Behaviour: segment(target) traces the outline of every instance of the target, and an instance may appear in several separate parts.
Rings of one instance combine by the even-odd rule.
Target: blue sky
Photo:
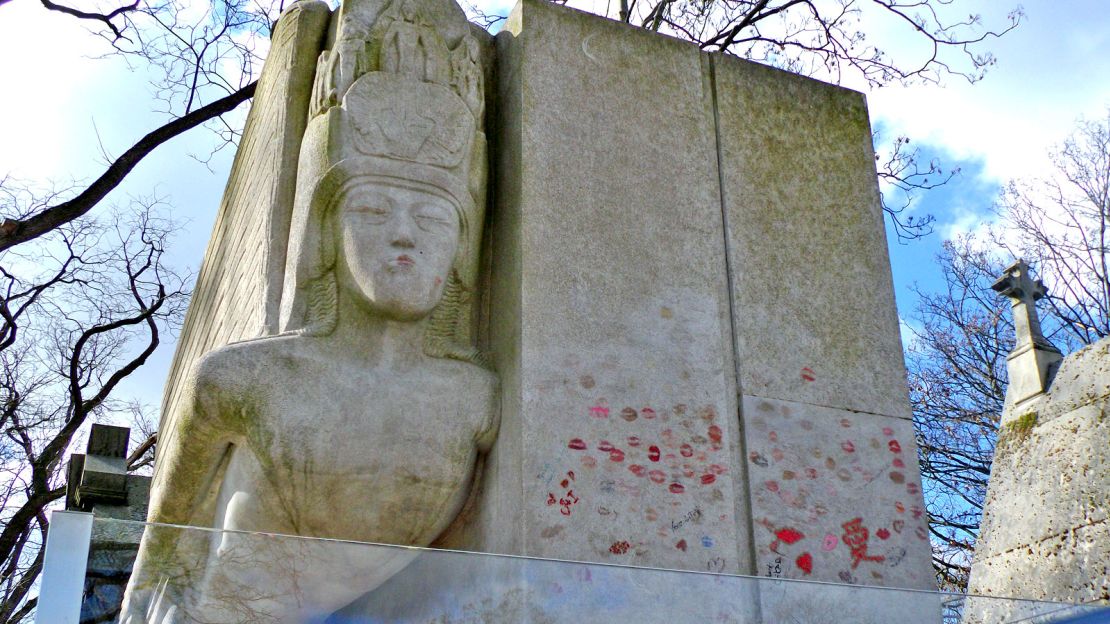
[[[909,287],[915,281],[927,286],[937,283],[932,258],[946,237],[982,224],[1000,185],[1010,179],[1036,175],[1046,170],[1048,148],[1064,139],[1079,117],[1100,118],[1110,105],[1110,5],[1104,0],[1037,0],[1023,2],[1026,17],[1019,29],[988,46],[998,61],[983,81],[971,86],[954,77],[941,86],[888,87],[867,92],[873,124],[887,136],[909,135],[926,158],[938,157],[946,168],[960,167],[963,173],[948,185],[924,196],[912,210],[937,217],[937,232],[925,240],[901,245],[891,236],[892,266],[901,315],[906,316],[914,303]],[[142,73],[115,59],[94,59],[107,49],[72,18],[46,11],[34,0],[12,0],[0,8],[0,153],[0,171],[28,181],[66,180],[89,181],[105,167],[100,148],[116,156],[164,119],[150,112],[150,90]],[[129,195],[160,195],[175,207],[174,214],[186,223],[172,250],[174,264],[198,269],[231,162],[229,149],[204,165],[186,154],[208,154],[211,136],[194,132],[157,149],[109,199],[123,204]],[[123,389],[157,406],[172,350],[166,347]],[[1017,4],[1003,0],[960,0],[956,5],[966,13],[982,13],[986,23],[997,23]],[[879,25],[870,39],[883,42],[892,54],[919,55],[900,31]]]

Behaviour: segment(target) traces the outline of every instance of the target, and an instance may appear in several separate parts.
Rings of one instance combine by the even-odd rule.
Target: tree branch
[[[127,39],[122,32],[111,20],[120,15],[127,12],[136,10],[140,0],[135,0],[132,4],[121,6],[106,14],[87,12],[63,5],[57,4],[49,0],[40,0],[41,4],[47,9],[53,11],[60,12],[80,19],[98,21],[106,25],[113,33],[116,39]]]
[[[117,187],[134,167],[153,150],[167,141],[207,121],[232,110],[253,96],[257,83],[253,82],[239,90],[170,122],[146,135],[114,161],[102,175],[85,190],[72,199],[45,209],[36,214],[21,220],[7,219],[0,224],[0,252],[39,237],[86,214],[102,200],[108,193]]]

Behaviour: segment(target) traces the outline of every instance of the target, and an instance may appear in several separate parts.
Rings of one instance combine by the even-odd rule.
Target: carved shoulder
[[[298,342],[306,339],[293,336],[280,336],[236,343],[211,351],[196,362],[186,389],[188,402],[195,412],[202,413],[209,418],[218,418],[255,411],[259,404],[259,398],[267,395],[273,383],[280,383],[280,373],[288,373],[297,369],[296,363]]]

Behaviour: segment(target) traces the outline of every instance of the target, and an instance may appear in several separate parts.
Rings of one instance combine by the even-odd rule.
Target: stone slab
[[[902,350],[865,98],[859,93],[732,57],[714,55],[713,62],[718,121],[722,191],[726,210],[735,335],[741,388],[745,394],[910,418]]]
[[[1014,549],[987,556],[976,560],[969,589],[972,593],[995,596],[1078,603],[1110,600],[1110,566],[1107,559],[1107,546],[1110,542],[1110,519],[1104,517],[1088,524],[1071,528]]]
[[[1107,405],[1088,405],[1034,427],[1024,434],[1002,430],[995,456],[976,557],[985,558],[1022,548],[1079,527],[1106,520],[1110,514],[1110,422]],[[1103,563],[1110,562],[1110,548],[1106,548]]]
[[[498,178],[515,180],[499,199],[494,233],[516,228],[508,238],[496,239],[490,333],[502,382],[503,430],[498,446],[515,444],[516,484],[489,484],[494,491],[512,490],[522,495],[521,554],[683,569],[739,572],[749,568],[738,431],[722,225],[707,58],[695,46],[537,0],[523,1],[499,40],[501,77],[516,93],[503,94],[500,146],[511,146],[501,157]]]
[[[751,492],[756,569],[760,576],[935,590],[925,513],[911,422],[899,418],[879,416],[800,403],[745,396],[742,403]]]

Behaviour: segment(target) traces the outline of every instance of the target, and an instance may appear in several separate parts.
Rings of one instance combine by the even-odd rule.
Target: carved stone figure
[[[220,529],[427,546],[451,524],[468,498],[477,456],[489,448],[497,431],[497,382],[473,344],[470,315],[485,192],[485,145],[480,62],[460,11],[428,10],[429,1],[395,0],[389,5],[351,2],[340,11],[335,42],[320,58],[299,164],[281,314],[283,334],[225,346],[205,356],[194,366],[182,409],[160,441],[159,464],[151,499],[149,521]],[[124,622],[300,622],[329,614],[385,580],[408,560],[403,550],[379,557],[350,557],[350,549],[333,542],[276,540],[269,549],[230,531],[193,539],[169,529],[147,531],[125,605]]]

